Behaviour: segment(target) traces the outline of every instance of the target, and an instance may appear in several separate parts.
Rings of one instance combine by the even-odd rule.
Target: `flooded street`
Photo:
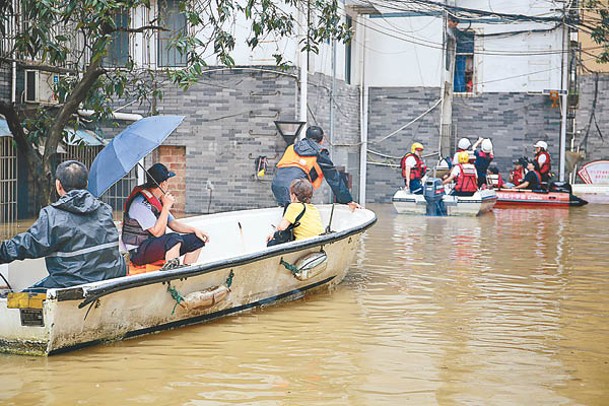
[[[607,405],[609,400],[609,205],[596,204],[572,209],[500,209],[478,218],[431,218],[396,214],[391,205],[371,205],[379,220],[364,239],[357,259],[344,282],[333,292],[200,325],[76,351],[47,358],[0,355],[0,405],[98,405],[102,404],[199,405],[463,405]]]

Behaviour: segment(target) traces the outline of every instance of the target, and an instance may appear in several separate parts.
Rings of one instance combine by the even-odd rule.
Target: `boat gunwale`
[[[166,323],[127,332],[118,339],[97,339],[59,348],[44,353],[47,355],[54,355],[69,352],[103,343],[113,342],[149,334],[178,328],[183,326],[196,325],[207,322],[262,306],[276,303],[284,299],[310,290],[326,284],[334,280],[336,276],[334,275],[308,285],[272,296],[263,298],[254,302],[244,304],[236,307],[232,307],[214,312],[215,313],[204,314],[177,320]]]
[[[565,207],[580,207],[589,203],[586,200],[579,197],[572,193],[564,192],[518,189],[514,190],[510,189],[500,189],[497,195],[498,198],[496,206],[515,205],[527,205],[542,206]],[[557,199],[559,198],[551,199],[512,199],[500,196],[499,192],[504,193],[509,193],[532,194],[546,196],[552,194],[568,195],[569,199]]]
[[[81,285],[74,287],[55,289],[50,289],[47,297],[61,301],[67,301],[85,299],[77,306],[81,308],[108,294],[151,284],[169,282],[173,280],[189,278],[223,269],[244,265],[264,259],[299,251],[312,247],[321,246],[348,238],[353,235],[362,233],[376,223],[377,218],[375,213],[372,218],[356,227],[311,238],[279,245],[234,258],[230,260],[219,260],[205,264],[193,265],[172,270],[154,272],[111,279],[101,282],[100,286],[89,287]]]

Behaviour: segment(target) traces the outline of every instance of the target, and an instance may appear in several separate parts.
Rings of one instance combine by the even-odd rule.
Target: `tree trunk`
[[[5,118],[18,149],[22,153],[31,176],[37,188],[36,200],[32,203],[36,210],[42,207],[46,200],[41,197],[46,196],[50,196],[49,182],[43,174],[42,157],[34,147],[28,140],[16,110],[14,104],[0,100],[0,112]]]
[[[105,72],[101,67],[101,57],[90,63],[80,80],[59,109],[52,126],[49,130],[45,145],[44,155],[42,159],[43,168],[42,172],[47,184],[47,192],[45,196],[48,205],[50,201],[51,193],[54,187],[54,178],[55,160],[59,143],[61,141],[64,128],[72,116],[76,114],[81,102],[85,100],[89,89],[93,88],[93,83]]]

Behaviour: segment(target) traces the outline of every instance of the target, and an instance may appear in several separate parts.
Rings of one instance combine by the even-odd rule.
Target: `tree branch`
[[[135,28],[123,27],[118,27],[114,29],[110,30],[110,32],[120,32],[137,33],[141,33],[149,30],[162,31],[170,31],[170,30],[161,26],[153,25],[147,25],[139,27]]]
[[[61,139],[65,125],[67,124],[72,115],[76,113],[81,102],[84,101],[89,90],[92,89],[95,82],[105,71],[101,68],[102,58],[98,58],[93,60],[84,73],[81,79],[67,98],[61,108],[60,108],[46,139],[45,148],[43,159],[44,165],[44,172],[48,179],[51,179],[52,174],[51,159],[56,153],[58,145]]]
[[[15,62],[21,67],[27,69],[29,68],[51,73],[70,74],[76,74],[79,72],[77,70],[48,65],[36,61],[19,59],[2,56],[0,58],[0,62],[6,63],[10,63]]]

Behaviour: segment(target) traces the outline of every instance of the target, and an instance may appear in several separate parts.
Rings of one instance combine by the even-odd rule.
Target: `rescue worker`
[[[458,155],[460,152],[467,151],[469,150],[472,144],[468,138],[462,138],[458,140],[457,149],[453,157],[452,162],[453,166],[458,164]]]
[[[550,177],[551,165],[551,159],[549,154],[547,151],[548,146],[546,142],[542,141],[538,141],[534,146],[535,150],[535,155],[534,159],[537,164],[539,168],[539,173],[541,176],[541,180],[543,184],[547,185]]]
[[[454,180],[456,183],[451,194],[457,196],[472,196],[478,189],[478,178],[475,166],[469,162],[469,153],[466,151],[461,151],[458,156],[458,164],[453,167],[448,178],[443,181],[443,185],[449,183]]]
[[[343,178],[330,158],[328,149],[323,146],[324,132],[322,128],[317,126],[312,126],[307,129],[305,138],[287,147],[281,159],[277,164],[277,169],[272,181],[271,188],[278,205],[285,207],[291,202],[290,195],[290,185],[294,179],[308,179],[313,185],[314,189],[318,189],[325,178],[335,196],[338,203],[346,204],[353,210],[362,207],[354,201]]]
[[[173,195],[168,192],[168,180],[176,174],[168,170],[166,166],[160,163],[156,163],[147,170],[147,181],[144,185],[138,186],[132,191],[125,204],[122,234],[122,239],[130,253],[131,262],[135,265],[139,266],[156,262],[162,260],[166,261],[162,269],[170,269],[179,266],[179,257],[184,256],[183,264],[188,265],[196,262],[202,248],[209,240],[208,235],[202,231],[175,219],[170,210],[175,202]],[[176,232],[167,233],[167,227]]]
[[[37,220],[27,231],[17,235],[11,239],[0,243],[0,264],[28,258],[44,258],[49,275],[34,285],[29,289],[40,290],[51,288],[62,288],[119,277],[126,275],[126,266],[123,258],[119,251],[119,234],[114,223],[110,206],[97,199],[86,190],[88,181],[88,171],[80,161],[69,160],[59,164],[56,170],[56,180],[55,185],[59,198],[56,202],[42,209]]]
[[[422,157],[422,153],[424,149],[423,144],[416,142],[411,145],[411,152],[406,154],[401,160],[400,165],[405,184],[405,188],[414,194],[423,194],[423,190],[422,179],[426,172],[427,168]]]
[[[541,189],[541,176],[539,172],[539,167],[536,161],[529,161],[527,165],[527,172],[524,178],[520,184],[513,187],[513,189],[520,189],[537,190]]]
[[[473,147],[475,158],[475,162],[474,164],[477,171],[478,179],[478,187],[482,187],[482,186],[487,184],[487,172],[491,162],[494,158],[493,153],[493,146],[491,140],[487,138],[479,138],[476,142]],[[480,146],[479,150],[476,148]]]

